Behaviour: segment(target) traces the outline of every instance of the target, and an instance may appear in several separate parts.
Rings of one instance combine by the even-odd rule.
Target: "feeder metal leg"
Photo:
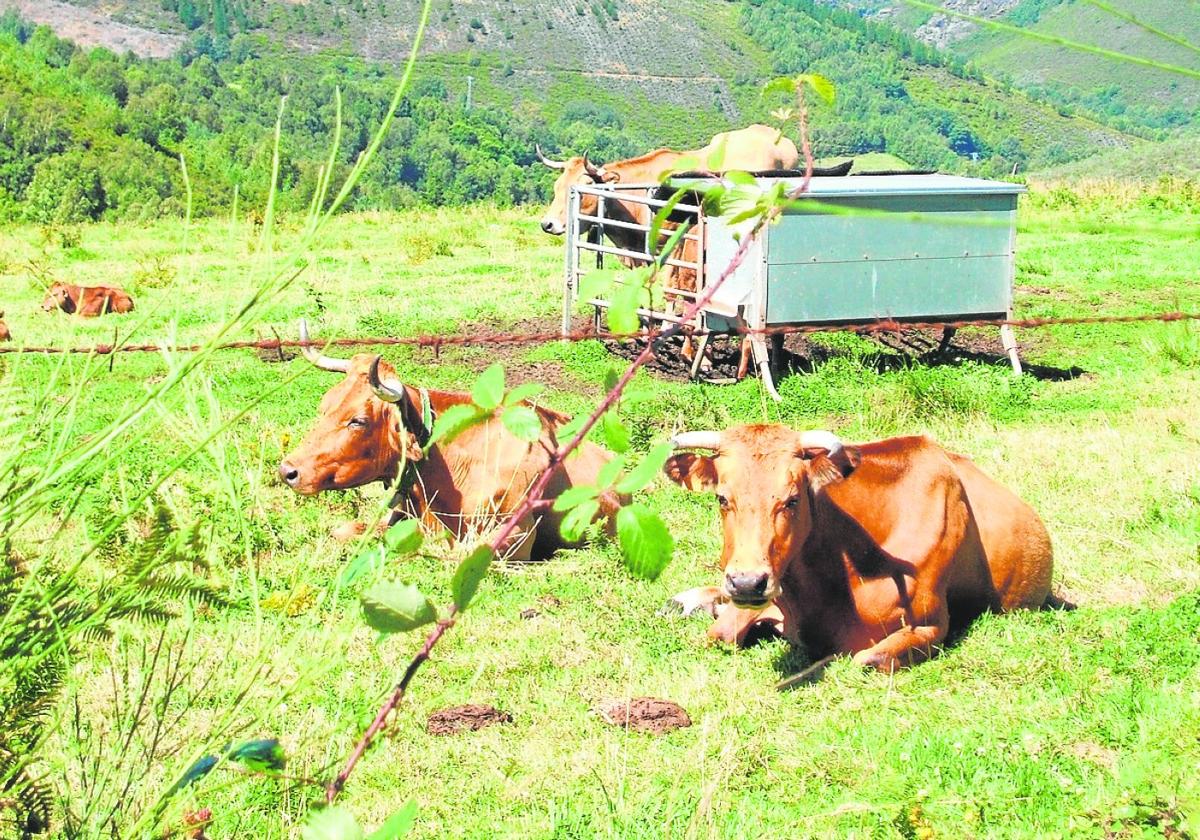
[[[781,396],[776,390],[767,343],[761,335],[746,336],[751,343],[752,352],[764,387],[775,402],[782,402]]]
[[[1002,344],[1008,356],[1015,375],[1022,375],[1022,366],[1019,358],[1017,345],[1012,327],[1008,324],[1003,324],[1000,329]]]
[[[943,328],[941,339],[938,346],[937,355],[944,355],[948,350],[952,340],[957,331],[955,327],[948,326]]]
[[[701,366],[704,360],[710,339],[710,335],[706,333],[700,336],[694,357],[691,362],[690,371],[690,376],[693,381],[698,378]]]

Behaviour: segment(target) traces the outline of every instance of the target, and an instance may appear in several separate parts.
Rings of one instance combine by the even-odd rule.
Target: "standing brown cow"
[[[350,359],[329,358],[310,347],[304,347],[305,358],[321,369],[346,375],[322,397],[319,423],[279,467],[280,476],[295,491],[304,495],[356,487],[379,481],[387,485],[398,480],[400,486],[392,503],[402,514],[419,517],[428,524],[440,523],[460,539],[476,534],[514,511],[557,447],[556,432],[568,418],[547,408],[535,407],[543,428],[539,440],[531,443],[516,437],[496,418],[470,428],[448,443],[428,444],[435,418],[450,407],[472,403],[470,394],[423,390],[400,382],[393,368],[377,356],[359,354]],[[559,530],[563,514],[547,508],[521,522],[512,553],[514,559],[542,559],[560,548],[580,544],[563,540]],[[611,459],[611,455],[587,441],[556,472],[545,494],[551,500],[571,486],[596,484],[598,471]],[[608,519],[621,503],[616,493],[602,493],[598,518]],[[301,322],[301,341],[308,342],[307,327]]]
[[[57,283],[52,285],[42,305],[42,310],[48,312],[59,309],[69,314],[77,314],[83,317],[95,317],[108,313],[126,313],[132,311],[134,307],[131,297],[118,287],[105,286],[87,287]]]
[[[724,529],[723,586],[685,592],[675,600],[687,611],[706,607],[718,618],[709,635],[738,642],[758,620],[777,619],[791,642],[805,645],[814,658],[844,652],[862,664],[886,670],[925,660],[944,639],[951,625],[962,626],[983,611],[1042,607],[1049,597],[1052,568],[1051,541],[1038,515],[1014,494],[982,473],[969,459],[946,451],[925,437],[902,437],[850,447],[828,432],[798,432],[778,425],[749,425],[718,432],[684,433],[675,438],[676,447],[704,451],[675,454],[663,468],[670,478],[688,489],[716,494]],[[763,613],[772,600],[778,612]]]

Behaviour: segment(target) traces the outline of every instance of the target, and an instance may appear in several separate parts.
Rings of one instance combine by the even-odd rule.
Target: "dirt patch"
[[[607,723],[653,734],[662,734],[676,729],[690,726],[692,722],[686,711],[678,705],[670,701],[647,697],[607,700],[597,704],[596,710]]]
[[[285,363],[297,357],[298,353],[283,347],[260,347],[255,349],[255,354],[258,359],[265,363]]]
[[[449,708],[432,713],[428,718],[426,728],[428,733],[434,735],[451,735],[466,731],[475,731],[491,725],[512,723],[512,715],[488,705],[469,704]]]
[[[57,0],[0,0],[0,11],[15,10],[28,21],[49,26],[57,35],[86,47],[100,46],[108,48],[119,55],[129,51],[140,57],[161,59],[171,57],[185,42],[185,36],[158,32],[114,21],[108,15]]]

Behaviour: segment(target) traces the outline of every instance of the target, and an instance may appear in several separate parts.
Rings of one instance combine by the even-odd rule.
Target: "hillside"
[[[1085,110],[1120,128],[1163,130],[1195,128],[1200,124],[1200,80],[1150,67],[1118,62],[1111,58],[1062,47],[1012,33],[982,28],[972,22],[946,15],[934,15],[905,6],[902,0],[831,0],[836,3],[891,22],[979,67],[987,74],[1007,79],[1059,108]],[[1154,28],[1194,45],[1200,44],[1200,12],[1181,0],[1107,0],[1108,5],[1139,20],[1145,27],[1081,0],[939,0],[947,8],[1153,61],[1200,70],[1200,54],[1149,30]]]
[[[1044,169],[1029,175],[1030,181],[1080,180],[1106,178],[1145,182],[1156,182],[1163,177],[1187,178],[1200,180],[1200,156],[1197,152],[1197,141],[1191,137],[1181,137],[1155,143],[1143,143],[1124,149],[1115,149],[1087,159]]]
[[[611,159],[662,145],[694,148],[722,129],[768,119],[777,102],[760,96],[762,81],[782,73],[817,71],[831,77],[840,92],[835,106],[815,105],[812,116],[816,153],[824,157],[888,152],[921,167],[995,175],[1064,163],[1131,142],[1123,133],[1046,106],[897,30],[810,0],[762,0],[753,4],[684,0],[669,7],[646,0],[600,0],[564,4],[543,0],[438,0],[416,79],[378,164],[354,197],[358,208],[454,203],[488,199],[502,203],[544,201],[552,175],[534,163],[534,143],[560,155],[588,151],[597,159]],[[281,96],[285,94],[282,183],[284,206],[306,207],[333,132],[335,88],[343,92],[345,139],[338,165],[348,166],[365,145],[394,85],[394,69],[412,36],[418,0],[369,0],[268,3],[262,0],[0,0],[89,43],[158,51],[164,42],[181,44],[173,60],[145,60],[77,47],[8,13],[0,18],[0,67],[11,117],[0,137],[0,214],[41,220],[152,215],[180,206],[179,156],[187,159],[199,213],[227,207],[236,189],[253,206],[264,199],[270,162],[270,138]]]

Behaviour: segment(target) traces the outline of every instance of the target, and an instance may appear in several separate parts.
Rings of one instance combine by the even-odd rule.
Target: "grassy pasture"
[[[644,499],[665,517],[677,540],[676,559],[655,584],[631,579],[608,543],[490,575],[478,603],[437,649],[388,733],[355,772],[341,801],[372,827],[411,797],[419,801],[418,837],[1104,837],[1200,830],[1200,328],[1180,324],[1052,328],[1018,333],[1026,361],[1043,375],[1013,380],[1004,364],[894,365],[887,350],[845,333],[814,338],[830,357],[812,373],[783,379],[781,407],[764,398],[754,380],[726,388],[669,382],[640,373],[633,389],[653,396],[624,408],[642,449],[676,429],[764,421],[830,428],[855,441],[921,431],[968,455],[1040,510],[1056,543],[1055,590],[1080,604],[1075,612],[987,616],[934,662],[888,678],[836,662],[817,683],[780,695],[772,683],[804,665],[804,654],[775,641],[740,653],[704,644],[704,622],[660,617],[656,610],[674,592],[715,581],[719,536],[713,501],[658,483]],[[61,780],[87,836],[125,834],[194,758],[236,737],[280,736],[290,759],[285,781],[220,769],[166,807],[162,827],[179,830],[185,811],[212,808],[211,837],[292,837],[321,790],[304,780],[331,776],[418,645],[416,637],[377,642],[359,619],[356,594],[366,582],[342,579],[355,549],[328,536],[335,525],[379,510],[388,496],[377,487],[311,499],[297,498],[273,476],[280,457],[307,429],[332,378],[300,360],[262,361],[251,351],[225,351],[157,405],[118,464],[82,487],[74,516],[45,517],[13,551],[24,557],[67,555],[192,445],[201,451],[165,482],[159,495],[181,523],[204,522],[210,561],[233,601],[226,609],[190,608],[163,632],[131,624],[75,662],[61,704],[48,777]],[[545,328],[557,322],[561,245],[537,231],[535,209],[474,209],[338,217],[296,282],[260,308],[241,338],[291,336],[301,315],[323,336]],[[68,232],[21,228],[0,232],[0,305],[18,343],[91,344],[137,328],[132,340],[205,340],[272,267],[250,225],[216,219],[195,224],[99,225]],[[1058,188],[1025,199],[1019,240],[1017,317],[1200,308],[1200,208],[1193,201],[1132,191],[1089,197]],[[405,377],[429,387],[466,387],[496,357],[506,360],[510,381],[545,381],[552,406],[574,412],[593,404],[613,358],[595,343],[524,348],[383,349]],[[145,353],[108,359],[2,357],[6,393],[58,391],[73,441],[93,436],[181,360]],[[88,322],[39,311],[40,281],[118,282],[136,296],[134,315]],[[694,726],[657,738],[612,729],[592,710],[599,700],[641,695],[670,698],[689,710]],[[513,714],[513,723],[447,739],[425,734],[429,712],[458,703],[490,703]],[[431,538],[432,554],[387,571],[446,601],[453,552]],[[89,561],[96,576],[120,562],[146,534],[139,515]],[[87,381],[84,395],[67,406],[70,383]],[[69,428],[61,414],[41,438]],[[150,708],[133,728],[143,689]],[[297,234],[285,221],[277,245]]]

